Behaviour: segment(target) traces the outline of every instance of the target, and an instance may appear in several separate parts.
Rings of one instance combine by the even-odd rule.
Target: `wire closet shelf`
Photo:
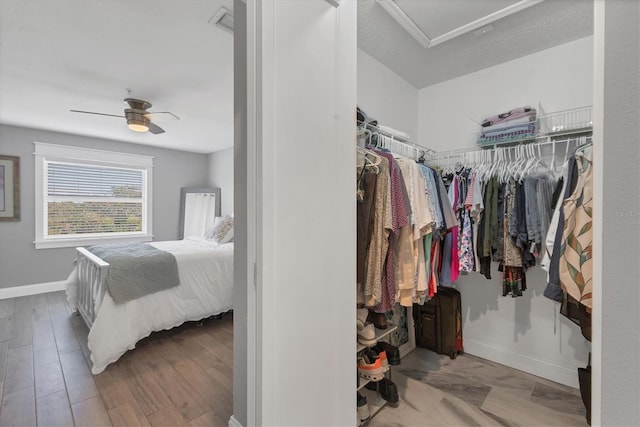
[[[358,129],[365,137],[365,141],[379,148],[387,149],[392,152],[414,160],[419,160],[436,153],[435,151],[412,141],[404,136],[392,133],[372,124],[358,121]],[[375,134],[377,137],[375,143],[372,141]]]

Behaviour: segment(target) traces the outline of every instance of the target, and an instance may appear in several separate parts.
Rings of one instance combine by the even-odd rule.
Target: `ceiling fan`
[[[161,127],[154,123],[154,121],[165,119],[174,119],[179,120],[178,116],[170,112],[149,112],[148,109],[152,107],[152,104],[146,101],[132,98],[127,98],[123,100],[130,106],[124,109],[124,115],[120,115],[78,110],[69,110],[72,112],[98,115],[122,118],[126,119],[129,129],[136,132],[149,132],[153,134],[160,134],[166,132]]]

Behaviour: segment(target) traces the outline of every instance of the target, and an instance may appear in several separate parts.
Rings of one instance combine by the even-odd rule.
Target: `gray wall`
[[[221,188],[221,211],[222,215],[231,214],[234,212],[234,147],[228,149],[217,151],[209,154],[209,186]]]
[[[208,155],[163,149],[141,145],[5,125],[0,125],[0,153],[7,155],[15,155],[20,157],[21,202],[21,220],[17,222],[0,222],[0,288],[65,280],[72,269],[74,254],[74,248],[46,249],[34,250],[35,227],[34,146],[34,141],[154,156],[153,193],[153,226],[154,240],[176,240],[178,235],[178,224],[180,188],[184,186],[206,186],[208,182]]]

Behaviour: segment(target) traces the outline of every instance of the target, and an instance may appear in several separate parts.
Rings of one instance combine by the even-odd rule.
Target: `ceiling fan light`
[[[128,126],[130,130],[137,132],[147,132],[149,129],[148,125],[143,121],[140,120],[130,119],[126,122],[128,122]]]

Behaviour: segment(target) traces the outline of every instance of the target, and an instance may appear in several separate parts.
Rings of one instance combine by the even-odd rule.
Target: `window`
[[[66,146],[40,143],[35,142],[36,176],[36,249],[89,245],[109,242],[132,241],[150,241],[152,237],[151,228],[151,182],[153,157]]]

